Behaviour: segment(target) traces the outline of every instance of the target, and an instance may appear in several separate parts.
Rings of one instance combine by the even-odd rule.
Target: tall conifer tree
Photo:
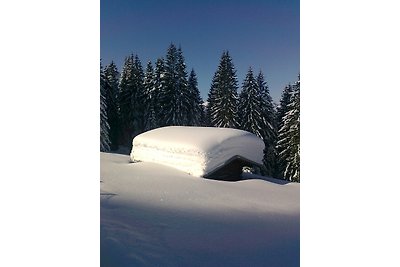
[[[149,61],[146,68],[146,72],[144,76],[145,105],[144,115],[145,121],[145,131],[147,131],[156,128],[157,126],[155,110],[155,105],[157,105],[156,99],[155,84],[155,76],[153,68],[151,62]]]
[[[181,49],[177,49],[175,45],[172,43],[168,49],[165,62],[164,85],[161,91],[159,100],[163,110],[160,114],[161,126],[174,125],[187,125],[188,94],[186,67]]]
[[[263,162],[266,170],[266,175],[274,177],[276,176],[276,155],[275,157],[276,152],[275,150],[277,134],[275,119],[276,113],[273,101],[269,91],[268,86],[265,80],[263,73],[260,71],[257,77],[257,84],[259,92],[261,111],[261,116],[263,120],[263,138],[265,145]]]
[[[133,121],[132,115],[133,117],[132,110],[132,101],[131,103],[132,95],[132,89],[133,83],[132,85],[133,75],[133,54],[125,58],[124,66],[122,70],[119,86],[119,106],[120,110],[121,132],[121,139],[120,143],[124,145],[129,145],[129,141],[132,135],[133,130],[132,119]]]
[[[111,144],[111,150],[114,150],[118,148],[119,129],[120,127],[119,118],[118,95],[118,85],[119,73],[116,66],[113,60],[109,65],[105,67],[104,71],[105,79],[109,85],[109,89],[106,93],[107,109],[108,123],[110,127],[109,133]]]
[[[204,118],[204,112],[202,102],[203,104],[198,87],[197,77],[195,71],[192,69],[189,76],[188,83],[188,89],[190,101],[189,100],[188,115],[188,125],[193,126],[201,126],[202,124],[202,115]]]
[[[279,105],[277,108],[276,117],[276,122],[278,130],[282,127],[283,122],[283,118],[285,114],[288,110],[288,104],[289,106],[291,96],[293,89],[291,84],[288,84],[284,89],[282,93]]]
[[[290,95],[290,101],[286,112],[282,120],[282,125],[279,131],[277,146],[279,153],[279,157],[284,167],[283,172],[283,178],[287,180],[296,182],[300,182],[300,76],[299,79],[293,87],[293,90]]]
[[[291,84],[288,84],[284,89],[281,96],[279,105],[278,105],[276,114],[276,118],[275,122],[276,124],[277,134],[278,135],[280,130],[283,126],[284,122],[284,118],[285,114],[289,111],[289,105],[291,100],[291,96],[293,92],[293,88]],[[278,178],[284,178],[284,172],[287,163],[285,158],[282,155],[282,151],[284,150],[284,146],[283,145],[279,145],[279,147],[276,143],[275,154],[276,161],[275,168],[275,176]],[[279,138],[277,135],[277,141],[277,143]]]
[[[166,89],[165,88],[165,66],[164,59],[162,58],[158,58],[155,65],[154,72],[154,91],[153,95],[156,103],[154,106],[157,128],[158,127],[166,124],[162,121],[163,115],[163,113],[164,109],[162,101],[160,101],[161,96],[162,96],[161,92]]]
[[[211,126],[220,127],[235,128],[239,126],[238,117],[238,95],[237,93],[238,85],[235,69],[231,58],[228,51],[227,51],[222,54],[219,66],[213,78],[212,83],[208,97],[207,114],[208,120]]]
[[[264,77],[263,73],[260,71],[256,79],[258,89],[259,93],[261,110],[261,116],[263,119],[264,130],[263,131],[263,139],[269,143],[273,143],[276,138],[276,118],[275,120],[276,113],[273,101],[269,91],[269,89]]]
[[[264,134],[263,132],[265,128],[264,121],[262,115],[262,111],[260,93],[256,80],[254,77],[252,69],[250,68],[247,73],[245,80],[244,79],[242,90],[240,94],[239,103],[240,128],[246,131],[252,132],[261,138],[264,138]]]
[[[274,154],[275,152],[275,148],[276,136],[274,124],[274,118],[275,112],[271,97],[263,75],[261,71],[260,71],[256,79],[254,76],[251,68],[250,68],[243,83],[242,92],[241,90],[239,105],[240,128],[253,133],[260,137],[264,142],[265,146],[264,153],[264,164],[266,173],[265,174],[269,176],[274,176],[275,160]]]
[[[103,70],[102,65],[100,65],[100,151],[110,151],[109,128],[107,114],[107,101],[106,96],[109,85],[105,77]]]
[[[132,144],[132,139],[138,134],[144,131],[144,90],[143,83],[144,75],[141,63],[137,55],[135,56],[131,55],[125,60],[125,64],[122,72],[120,84],[120,110],[123,129],[123,143],[130,147]]]
[[[144,116],[145,102],[144,79],[144,73],[142,65],[138,55],[135,55],[133,63],[133,88],[132,86],[133,92],[132,99],[133,125],[133,137],[143,132],[144,132]]]

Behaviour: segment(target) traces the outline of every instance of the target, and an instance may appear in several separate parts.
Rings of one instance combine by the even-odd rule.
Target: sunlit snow
[[[195,176],[203,176],[219,167],[231,158],[238,155],[249,160],[262,164],[264,144],[262,140],[255,135],[245,131],[235,129],[208,127],[194,127],[170,126],[149,131],[134,137],[131,155],[131,161],[154,162],[178,169]]]
[[[149,162],[130,163],[130,156],[105,153],[101,153],[101,266],[108,266],[273,266],[299,266],[299,243],[300,239],[299,226],[299,184],[270,179],[269,181],[258,179],[263,177],[246,174],[246,178],[254,178],[238,182],[230,182],[211,180],[195,177],[173,168]]]

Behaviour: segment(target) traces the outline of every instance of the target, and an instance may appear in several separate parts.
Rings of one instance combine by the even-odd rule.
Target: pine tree
[[[132,115],[132,105],[131,101],[132,97],[132,89],[133,83],[132,85],[133,75],[133,55],[131,55],[125,58],[124,67],[123,67],[119,85],[119,106],[120,110],[121,132],[121,139],[120,143],[124,145],[129,145],[129,141],[132,135],[133,130],[132,121],[133,120]]]
[[[261,115],[263,119],[263,124],[265,127],[263,133],[263,139],[271,143],[276,139],[276,122],[275,118],[276,114],[275,107],[267,85],[265,81],[263,73],[260,71],[257,77],[257,84],[259,93],[261,110]]]
[[[145,100],[144,83],[144,74],[142,66],[138,56],[136,55],[133,63],[134,69],[133,85],[134,83],[133,90],[134,88],[132,101],[133,109],[133,118],[134,118],[133,122],[134,128],[133,137],[140,133],[144,132],[144,104]]]
[[[109,128],[107,114],[107,105],[106,96],[109,85],[106,80],[103,70],[102,65],[100,65],[100,151],[110,151]]]
[[[157,126],[155,110],[155,105],[157,105],[156,99],[155,88],[154,69],[153,71],[152,63],[149,61],[146,68],[146,72],[144,76],[144,80],[145,104],[144,116],[145,120],[145,131],[147,131],[156,128]]]
[[[275,112],[272,100],[262,72],[260,71],[256,79],[254,76],[251,68],[250,68],[243,83],[243,85],[239,100],[239,106],[240,128],[253,133],[260,137],[264,142],[265,146],[264,153],[264,157],[265,175],[274,176],[275,162],[275,150],[276,136],[274,119]]]
[[[120,99],[119,103],[120,107],[121,120],[123,129],[123,141],[124,145],[131,146],[132,140],[136,135],[144,131],[144,90],[143,83],[144,75],[141,63],[137,55],[135,57],[132,55],[125,59],[125,64],[122,72],[120,84]]]
[[[237,107],[238,99],[237,89],[238,89],[236,73],[233,63],[228,51],[227,51],[222,54],[219,66],[213,78],[212,83],[208,97],[207,114],[208,121],[211,126],[218,127],[222,127],[235,128],[239,126],[238,119],[238,111]]]
[[[264,121],[262,115],[262,111],[260,94],[258,86],[253,74],[251,67],[247,73],[246,77],[243,83],[242,90],[240,94],[239,101],[239,110],[240,124],[240,128],[246,131],[251,132],[255,134],[260,138],[264,138],[264,134],[263,132],[265,128]]]
[[[278,129],[280,129],[282,126],[283,122],[283,118],[285,114],[288,110],[288,104],[289,106],[291,96],[293,89],[291,84],[288,84],[283,90],[279,105],[277,108],[276,117],[276,124]]]
[[[288,110],[283,117],[283,124],[279,131],[277,146],[280,152],[279,156],[281,160],[284,164],[283,178],[287,180],[296,182],[300,182],[300,76],[299,79],[293,87],[293,90],[290,96],[290,101],[288,105]]]
[[[289,111],[289,105],[291,100],[291,96],[293,92],[292,84],[288,84],[284,89],[282,93],[279,105],[277,108],[276,117],[275,121],[277,132],[283,127],[285,114]],[[284,171],[286,167],[287,163],[285,158],[282,156],[282,152],[285,148],[281,145],[278,146],[276,143],[275,152],[275,156],[276,160],[275,167],[275,177],[280,178],[284,178]],[[277,137],[277,143],[279,138],[280,137]]]
[[[119,118],[118,95],[118,85],[119,73],[116,66],[113,60],[109,65],[105,67],[104,72],[105,78],[107,82],[110,86],[108,88],[111,90],[107,90],[106,95],[108,123],[110,127],[109,133],[111,144],[111,150],[114,150],[118,148],[119,129],[120,127]]]
[[[193,126],[202,126],[203,124],[202,119],[204,119],[203,101],[202,101],[198,87],[197,77],[194,70],[192,68],[188,81],[188,90],[190,101],[189,100],[188,114],[187,112],[188,118],[188,125]]]
[[[161,91],[159,100],[163,110],[160,114],[161,126],[174,125],[187,125],[187,112],[189,100],[188,98],[187,77],[186,67],[181,49],[177,49],[175,45],[171,44],[167,52],[165,64],[165,72],[163,77],[164,85]]]
[[[275,148],[276,144],[277,134],[275,119],[276,114],[274,104],[267,85],[265,81],[263,73],[260,71],[257,77],[257,84],[259,93],[261,110],[261,116],[263,120],[263,129],[262,133],[265,146],[263,162],[265,167],[266,175],[276,177],[276,172],[275,168],[276,164],[276,153]]]
[[[177,86],[179,89],[181,94],[178,94],[180,97],[177,107],[180,111],[181,116],[181,124],[186,126],[190,125],[189,119],[189,115],[191,111],[192,99],[197,96],[191,95],[196,92],[189,91],[188,82],[188,74],[186,70],[186,65],[185,61],[181,47],[179,47],[177,52],[178,82]]]
[[[163,113],[164,109],[163,104],[160,100],[162,94],[161,94],[165,89],[165,66],[164,59],[162,58],[158,58],[156,62],[154,72],[154,90],[153,95],[155,100],[154,111],[155,111],[156,123],[157,127],[158,127],[166,124],[162,121]]]
[[[214,74],[212,81],[211,87],[210,89],[205,107],[205,119],[206,124],[209,128],[214,126],[215,118],[217,114],[216,109],[216,100],[218,91],[217,89],[218,71]],[[214,111],[212,116],[210,112]]]

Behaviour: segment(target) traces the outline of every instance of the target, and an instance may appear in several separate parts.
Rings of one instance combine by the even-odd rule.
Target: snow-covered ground
[[[230,182],[211,180],[195,177],[178,170],[165,166],[147,162],[131,163],[128,155],[101,153],[101,266],[108,266],[288,266],[299,266],[300,248],[300,238],[299,183],[283,183],[278,180],[249,179],[237,182]]]

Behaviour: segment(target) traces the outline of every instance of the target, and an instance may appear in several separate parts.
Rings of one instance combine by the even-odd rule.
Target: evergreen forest
[[[202,100],[199,89],[195,69],[187,70],[182,49],[171,43],[164,57],[160,57],[154,62],[149,62],[144,66],[137,55],[132,54],[126,57],[121,72],[113,62],[103,67],[100,62],[100,150],[104,152],[123,149],[130,150],[132,145],[132,140],[136,135],[155,128],[167,126],[198,126],[234,128],[252,132],[263,140],[265,145],[264,154],[264,175],[294,182],[300,182],[300,75],[283,89],[279,103],[275,104],[271,98],[267,82],[261,70],[256,74],[250,66],[240,87],[232,57],[228,51],[223,51],[219,64],[212,79],[207,99]]]

